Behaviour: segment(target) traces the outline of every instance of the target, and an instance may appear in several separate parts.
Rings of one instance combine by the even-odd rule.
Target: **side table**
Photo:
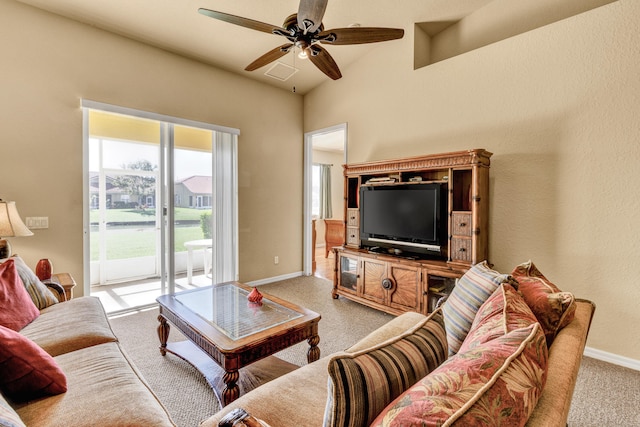
[[[67,301],[73,298],[73,289],[76,285],[74,278],[68,273],[57,273],[53,274],[50,280],[61,285],[63,287]]]

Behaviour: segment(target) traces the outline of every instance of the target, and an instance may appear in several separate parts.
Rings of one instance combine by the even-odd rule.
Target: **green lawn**
[[[156,241],[160,232],[153,226],[142,226],[137,227],[117,228],[108,228],[106,233],[107,259],[120,259],[135,258],[145,256],[152,256],[156,250]],[[143,212],[135,209],[111,209],[107,211],[107,222],[125,222],[129,223],[153,221],[155,213],[154,209],[148,209]],[[191,226],[175,227],[175,252],[187,251],[183,244],[187,241],[204,238],[200,224]],[[179,221],[190,220],[200,220],[200,216],[207,210],[176,208],[175,219]],[[90,253],[92,261],[97,261],[99,257],[99,240],[97,231],[90,231]],[[98,212],[92,209],[90,219],[92,223],[98,223]]]
[[[156,234],[160,235],[152,226],[147,228],[107,231],[107,237],[106,241],[107,249],[107,259],[123,259],[154,255],[156,248]],[[187,251],[184,245],[185,241],[203,239],[202,231],[198,225],[192,227],[182,227],[176,228],[175,239],[175,252]],[[90,251],[92,261],[97,261],[99,254],[98,232],[91,232],[90,237]]]

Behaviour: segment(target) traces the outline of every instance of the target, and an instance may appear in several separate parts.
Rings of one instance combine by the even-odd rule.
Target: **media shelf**
[[[345,247],[334,248],[336,262],[333,297],[343,296],[393,314],[398,314],[406,311],[431,312],[440,298],[450,292],[458,278],[471,266],[488,258],[488,225],[490,153],[483,149],[470,150],[391,160],[344,165],[345,225]],[[381,185],[385,186],[419,184],[438,183],[446,186],[446,237],[441,245],[441,256],[425,256],[381,251],[377,252],[361,247],[359,194],[361,186]]]

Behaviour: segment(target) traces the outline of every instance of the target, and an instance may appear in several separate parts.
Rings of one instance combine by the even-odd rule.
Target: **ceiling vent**
[[[277,62],[269,68],[265,73],[265,75],[280,81],[286,81],[299,70],[289,65],[279,62]]]

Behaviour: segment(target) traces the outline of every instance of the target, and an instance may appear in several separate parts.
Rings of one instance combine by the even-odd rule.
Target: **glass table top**
[[[261,304],[252,303],[247,300],[248,291],[232,284],[221,284],[175,294],[175,300],[202,318],[230,338],[236,340],[303,316],[303,314],[283,306],[266,298],[262,299]]]

